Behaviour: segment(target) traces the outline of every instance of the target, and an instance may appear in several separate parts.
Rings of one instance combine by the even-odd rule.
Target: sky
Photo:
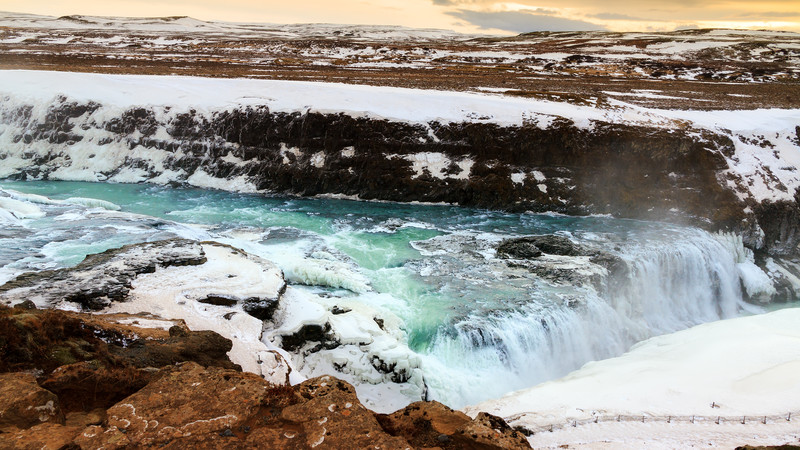
[[[741,28],[800,31],[800,0],[603,0],[522,0],[506,1],[484,0],[182,0],[81,0],[62,1],[42,0],[0,0],[0,11],[22,12],[57,16],[76,14],[89,15],[151,17],[160,16],[189,16],[203,20],[274,23],[321,23],[399,25],[420,28],[440,28],[469,33],[494,34],[513,34],[536,31],[608,30],[613,31],[670,31],[682,28]]]

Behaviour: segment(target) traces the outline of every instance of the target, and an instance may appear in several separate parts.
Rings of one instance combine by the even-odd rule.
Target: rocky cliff
[[[491,116],[469,115],[460,121],[402,121],[356,114],[303,111],[275,111],[264,105],[236,106],[214,111],[156,106],[112,108],[93,101],[74,101],[62,96],[44,104],[30,104],[6,97],[0,117],[4,146],[0,151],[5,166],[0,175],[14,179],[72,179],[106,181],[172,183],[245,191],[283,193],[307,196],[337,195],[369,200],[444,202],[484,208],[583,215],[608,214],[618,217],[672,221],[743,233],[747,246],[770,254],[787,255],[796,253],[800,220],[792,161],[783,161],[786,152],[796,151],[800,141],[796,131],[752,138],[739,133],[687,123],[653,123],[615,118],[590,119],[588,126],[577,118],[535,115],[517,124],[497,123]]]
[[[29,303],[15,308],[0,307],[0,447],[14,449],[47,448],[51,449],[138,448],[366,448],[404,449],[413,448],[468,448],[479,449],[530,448],[523,434],[508,427],[502,419],[483,413],[474,419],[434,402],[418,402],[390,415],[375,414],[361,405],[351,384],[330,377],[315,378],[293,387],[273,385],[256,375],[242,372],[225,356],[232,342],[211,331],[195,332],[178,323],[167,331],[137,326],[138,320],[147,321],[146,317],[99,316],[51,310],[38,310]]]

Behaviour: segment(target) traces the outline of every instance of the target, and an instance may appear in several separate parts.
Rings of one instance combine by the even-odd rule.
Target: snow
[[[458,33],[449,30],[409,28],[398,26],[321,24],[275,24],[241,23],[199,20],[188,17],[168,17],[144,18],[84,16],[76,15],[60,18],[38,15],[0,12],[0,27],[9,27],[33,29],[121,31],[148,33],[201,34],[207,35],[272,38],[302,38],[319,37],[329,39],[343,37],[366,40],[391,42],[401,40],[423,41],[444,39],[461,40],[470,39],[479,36]]]
[[[30,219],[41,218],[45,216],[45,213],[37,206],[33,204],[11,198],[0,197],[0,211],[3,211],[5,217],[13,217],[17,219]]]
[[[791,413],[800,413],[800,382],[795,375],[800,368],[800,309],[792,308],[757,316],[732,319],[697,326],[693,328],[643,341],[620,357],[589,363],[565,377],[470,407],[465,409],[471,416],[483,411],[506,418],[512,426],[523,426],[534,431],[546,431],[552,426],[560,431],[557,437],[560,443],[598,444],[607,439],[629,446],[648,435],[663,433],[687,446],[697,435],[712,442],[725,438],[733,424],[749,417],[751,426],[738,436],[750,438],[734,443],[741,445],[753,440],[753,435],[780,433],[772,439],[797,440],[797,425],[787,427],[780,421]],[[537,433],[528,438],[534,446],[552,445],[551,433]],[[711,432],[719,416],[724,425]],[[766,416],[770,424],[761,428],[760,420]],[[775,442],[756,438],[755,442]],[[699,421],[705,429],[696,428]]]
[[[107,313],[149,313],[163,319],[183,319],[191,330],[212,330],[233,341],[233,347],[229,353],[231,361],[242,366],[243,370],[261,375],[278,384],[284,384],[286,367],[276,367],[276,359],[269,354],[276,351],[289,361],[289,354],[278,348],[261,342],[262,321],[244,312],[239,305],[228,307],[205,304],[197,301],[212,294],[218,295],[230,293],[243,298],[254,297],[277,298],[284,283],[280,270],[268,262],[222,245],[204,244],[203,249],[209,261],[199,266],[175,266],[157,269],[154,273],[140,275],[133,282],[130,300],[122,303],[114,303],[102,312]],[[227,319],[223,316],[231,312],[235,313]]]
[[[318,342],[305,343],[300,350],[291,353],[293,363],[298,371],[309,378],[331,374],[331,368],[336,368],[335,376],[353,384],[362,403],[376,412],[389,413],[401,408],[416,400],[421,400],[425,388],[420,368],[421,358],[402,343],[408,340],[401,328],[401,320],[390,313],[367,305],[363,302],[341,298],[326,299],[301,289],[289,287],[283,297],[280,309],[275,313],[274,326],[267,325],[263,340],[272,345],[280,343],[284,336],[291,335],[301,330],[303,326],[314,325],[324,328],[329,327],[329,334],[336,344],[328,348],[319,348]],[[346,312],[334,314],[330,311],[336,305]],[[403,382],[396,382],[391,378],[403,375],[407,378]],[[374,318],[380,318],[383,324],[380,328]],[[371,293],[372,297],[386,295]],[[384,370],[378,370],[382,361]]]
[[[457,174],[447,174],[446,172],[453,162],[447,155],[437,152],[421,152],[419,153],[404,155],[387,155],[387,159],[401,158],[411,163],[411,169],[415,172],[411,179],[423,176],[426,172],[431,176],[438,179],[468,179],[471,169],[474,164],[473,160],[466,158],[461,160],[456,163],[460,170]]]
[[[157,113],[159,122],[164,124],[177,113],[194,109],[200,115],[250,106],[265,106],[275,112],[319,112],[404,122],[414,124],[476,122],[513,126],[529,124],[547,128],[557,117],[567,118],[580,128],[591,128],[596,121],[687,131],[700,137],[699,130],[707,130],[732,138],[736,155],[728,158],[729,172],[733,177],[744,181],[740,197],[764,201],[793,200],[793,193],[800,185],[800,151],[795,128],[800,121],[800,109],[763,109],[728,111],[672,110],[648,108],[609,98],[608,106],[599,107],[479,92],[458,92],[314,82],[238,79],[217,79],[176,76],[113,75],[33,71],[0,71],[0,95],[6,96],[5,107],[23,103],[34,105],[34,113],[44,118],[47,108],[60,94],[72,101],[94,101],[104,105],[90,115],[74,120],[89,124],[102,124],[134,106],[147,107]],[[27,154],[52,154],[55,146],[63,151],[49,162],[55,169],[49,174],[50,179],[103,181],[130,156],[150,162],[155,175],[164,173],[163,162],[170,153],[138,146],[130,150],[125,142],[111,142],[97,158],[97,143],[110,133],[95,126],[87,129],[83,140],[70,145],[25,145],[11,141],[14,132],[0,133],[0,144],[6,154],[0,177],[12,175],[30,163]],[[426,172],[437,178],[468,179],[471,167],[470,160],[452,161],[441,153],[425,152],[399,156],[409,161],[417,177]],[[200,187],[230,189],[230,181],[217,180],[205,172],[191,174],[190,183]],[[140,182],[148,176],[142,170],[115,172],[113,181]],[[235,180],[235,190],[252,193],[256,189],[246,177]],[[291,152],[297,159],[303,155],[302,150],[282,145],[283,162],[289,165]],[[308,158],[313,167],[323,168],[324,154],[314,154]],[[651,90],[635,92],[642,98],[666,97]],[[444,174],[453,161],[462,169],[456,174]],[[152,181],[167,183],[180,173],[164,176]],[[169,138],[161,126],[157,132],[158,138]],[[353,154],[351,148],[342,150],[343,157]],[[73,132],[80,134],[85,132],[77,126]]]
[[[202,188],[223,190],[246,193],[254,193],[258,191],[254,184],[248,180],[246,176],[242,175],[231,179],[219,178],[214,177],[201,169],[197,169],[187,180],[187,183],[193,186]]]

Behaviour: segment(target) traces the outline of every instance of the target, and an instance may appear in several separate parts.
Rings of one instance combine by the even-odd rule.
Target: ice
[[[301,289],[289,287],[283,297],[282,305],[272,322],[275,326],[267,325],[264,337],[265,342],[280,344],[285,336],[293,335],[309,325],[328,331],[325,345],[316,341],[305,342],[300,349],[291,353],[297,371],[308,378],[332,373],[336,376],[354,384],[360,400],[368,407],[378,412],[389,413],[416,400],[421,400],[425,389],[420,368],[421,359],[403,343],[407,338],[400,328],[400,320],[388,312],[355,301],[343,299],[325,299]],[[334,314],[329,311],[336,305],[342,311]],[[382,326],[378,325],[374,318],[381,318]]]
[[[90,208],[100,208],[113,211],[119,211],[121,207],[111,202],[103,200],[93,198],[71,197],[64,200],[60,203],[78,205],[84,206]]]
[[[336,288],[343,288],[358,293],[366,292],[370,290],[367,280],[362,276],[352,270],[348,265],[338,261],[324,259],[310,258],[299,259],[282,263],[286,276],[287,280],[302,284],[316,286],[326,286]]]
[[[2,210],[8,214],[18,219],[32,219],[44,217],[45,213],[37,206],[31,203],[26,202],[5,197],[0,197],[0,210]]]
[[[231,179],[217,178],[212,176],[201,169],[198,169],[186,180],[188,184],[196,187],[225,190],[234,192],[253,193],[258,192],[257,188],[244,174]]]

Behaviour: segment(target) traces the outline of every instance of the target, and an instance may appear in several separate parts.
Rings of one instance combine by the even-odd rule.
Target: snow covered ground
[[[183,16],[143,18],[117,17],[106,17],[75,15],[56,17],[19,13],[0,12],[0,27],[16,27],[34,30],[40,29],[81,31],[85,30],[98,31],[113,31],[170,34],[202,34],[208,36],[253,38],[251,37],[270,38],[305,39],[316,37],[361,39],[394,41],[411,40],[468,39],[478,36],[458,33],[449,30],[433,29],[421,29],[396,26],[363,25],[242,23],[211,21],[205,21]],[[169,45],[169,41],[162,38],[160,44]]]
[[[483,410],[502,417],[514,426],[521,426],[535,432],[529,439],[534,447],[555,447],[566,444],[589,448],[671,448],[695,445],[722,447],[749,444],[780,444],[800,442],[800,380],[797,376],[800,365],[800,309],[792,308],[757,316],[733,319],[701,325],[672,334],[656,337],[640,343],[620,357],[590,363],[563,378],[467,408],[472,416]]]

